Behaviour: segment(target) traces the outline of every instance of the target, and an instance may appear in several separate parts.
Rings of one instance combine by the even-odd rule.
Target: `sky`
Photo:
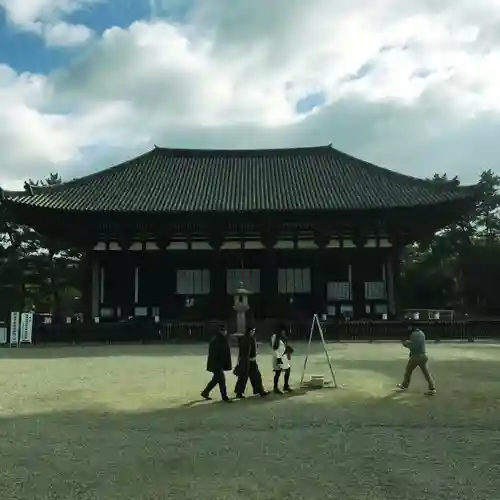
[[[273,148],[327,145],[387,168],[418,177],[429,177],[436,173],[458,176],[466,184],[477,182],[479,173],[486,168],[500,173],[500,0],[146,0],[0,0],[0,187],[20,190],[24,181],[40,179],[55,171],[66,180],[109,167],[158,146],[189,148]]]

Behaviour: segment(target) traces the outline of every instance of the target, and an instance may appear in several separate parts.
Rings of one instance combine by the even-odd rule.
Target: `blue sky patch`
[[[126,28],[136,21],[140,20],[149,19],[151,14],[148,1],[142,0],[110,0],[105,2],[99,2],[82,10],[76,11],[64,19],[69,23],[86,25],[100,35],[107,29],[113,27]]]
[[[67,65],[77,52],[81,51],[81,47],[47,47],[42,37],[38,34],[28,32],[14,25],[7,20],[6,11],[0,7],[0,63],[5,63],[18,72],[28,72],[47,74],[53,70]],[[100,36],[107,29],[114,27],[126,28],[136,21],[151,18],[150,4],[148,0],[109,0],[96,3],[74,12],[64,17],[62,21],[72,24],[79,24],[87,26]]]
[[[425,79],[431,75],[432,73],[432,71],[426,68],[421,68],[416,70],[411,74],[411,78],[424,79]]]
[[[326,99],[325,94],[320,91],[318,92],[312,93],[297,101],[295,108],[297,113],[301,114],[305,114],[309,112],[315,108],[320,107],[325,103]]]
[[[361,79],[368,75],[374,68],[374,63],[370,61],[369,61],[364,64],[353,74],[347,79],[351,81],[356,80],[357,80]]]
[[[5,63],[18,72],[48,73],[51,69],[65,64],[71,55],[70,53],[59,50],[47,50],[42,39],[38,35],[24,32],[7,22],[4,10],[0,8],[0,63]]]

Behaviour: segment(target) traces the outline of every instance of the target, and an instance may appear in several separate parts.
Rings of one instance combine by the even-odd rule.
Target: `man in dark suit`
[[[222,400],[226,402],[232,402],[227,393],[226,381],[224,372],[232,370],[232,362],[230,348],[228,340],[228,332],[226,326],[222,325],[219,329],[218,333],[214,336],[210,342],[209,347],[207,363],[207,371],[213,374],[212,378],[200,395],[205,399],[211,400],[210,393],[214,386],[219,385]]]
[[[234,374],[238,377],[235,388],[236,399],[244,399],[244,394],[248,380],[250,380],[254,395],[258,394],[262,397],[266,396],[270,393],[264,389],[261,373],[258,366],[257,357],[257,345],[255,337],[255,328],[249,327],[246,332],[239,340],[239,349],[238,362]]]

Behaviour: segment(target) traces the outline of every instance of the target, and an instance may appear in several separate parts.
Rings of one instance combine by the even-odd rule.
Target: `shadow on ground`
[[[442,498],[496,498],[500,487],[500,478],[492,465],[500,462],[500,383],[497,360],[487,346],[457,349],[431,348],[431,365],[438,387],[438,396],[425,398],[423,376],[416,370],[410,391],[401,393],[392,389],[401,378],[407,357],[397,346],[336,344],[330,348],[341,389],[299,390],[288,396],[251,397],[231,404],[188,399],[204,372],[206,345],[90,346],[8,349],[0,351],[6,382],[0,410],[0,498],[19,500],[70,499],[142,500],[175,498],[196,499],[322,499],[331,497],[346,498],[438,500]],[[328,370],[320,344],[311,350],[310,370],[324,373]],[[124,398],[137,399],[138,410],[117,410]],[[138,360],[110,359],[122,356],[136,357],[159,356],[170,357],[168,361],[148,359]],[[297,382],[304,356],[294,358],[293,382]],[[270,356],[262,356],[269,375]],[[152,385],[162,376],[171,383]],[[9,375],[13,377],[12,385],[7,384]],[[305,352],[303,343],[296,351]],[[159,409],[151,409],[159,400]]]
[[[299,391],[287,397],[251,398],[231,404],[218,402],[190,403],[155,411],[119,413],[102,408],[1,418],[0,498],[24,500],[31,499],[134,499],[138,500],[176,498],[197,499],[300,498],[317,499],[330,497],[333,480],[338,498],[415,499],[415,491],[422,500],[445,498],[493,498],[500,488],[500,477],[492,472],[491,465],[498,462],[499,428],[487,426],[487,418],[480,433],[464,432],[447,415],[436,413],[440,400],[393,393],[380,399],[356,397],[343,390],[329,389],[315,392]],[[434,429],[427,419],[435,413]],[[468,462],[476,456],[473,469]]]
[[[282,401],[289,400],[301,396],[303,396],[310,392],[316,391],[319,389],[311,388],[300,388],[294,390],[291,392],[278,395],[271,393],[263,397],[257,396],[247,397],[241,400],[234,400],[229,404],[219,400],[218,402],[224,406],[239,404],[240,405],[255,405],[253,404],[262,405],[268,403],[276,403],[277,396]],[[178,409],[197,407],[201,405],[206,406],[207,402],[205,399],[200,397],[182,404]],[[217,401],[216,388],[212,395],[213,401]]]

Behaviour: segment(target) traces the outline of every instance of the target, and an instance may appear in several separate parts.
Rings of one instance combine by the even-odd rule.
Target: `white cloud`
[[[437,171],[460,175],[470,183],[482,168],[498,169],[500,122],[500,0],[422,1],[381,0],[377,2],[316,0],[200,0],[180,24],[161,19],[157,1],[154,20],[136,22],[126,29],[110,28],[67,68],[46,77],[14,74],[4,68],[0,73],[0,96],[7,105],[0,109],[0,140],[6,169],[0,171],[1,180],[10,184],[57,169],[65,177],[99,169],[156,145],[187,147],[275,147],[328,144],[382,165],[414,175],[427,176]],[[324,96],[324,103],[308,114],[297,113],[297,103],[312,94]],[[17,19],[42,19],[32,13],[17,14]],[[41,5],[49,0],[39,0],[38,12],[43,12]],[[60,0],[61,10],[71,4]]]
[[[86,26],[79,24],[70,24],[63,21],[64,17],[86,7],[90,6],[101,0],[0,0],[0,7],[3,7],[7,15],[7,19],[15,26],[22,30],[42,36],[49,47],[59,47],[80,45],[88,41],[93,35],[93,31]]]
[[[48,47],[67,47],[81,45],[87,42],[92,38],[93,32],[86,26],[79,24],[69,24],[65,22],[57,22],[57,23],[45,26],[43,32]]]

